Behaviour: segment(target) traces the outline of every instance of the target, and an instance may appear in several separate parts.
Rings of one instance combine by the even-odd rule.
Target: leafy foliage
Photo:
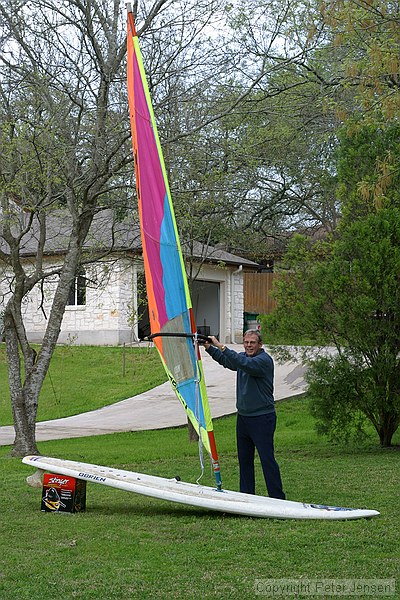
[[[384,123],[363,123],[350,119],[339,133],[340,144],[336,153],[339,184],[338,195],[342,202],[342,212],[345,219],[352,220],[379,209],[392,206],[400,209],[400,125],[395,121]]]
[[[374,399],[371,391],[375,389],[372,371],[364,365],[355,363],[350,353],[339,356],[329,357],[322,357],[312,363],[306,376],[309,383],[310,405],[311,412],[316,419],[316,427],[318,432],[329,436],[332,441],[347,442],[351,439],[358,440],[366,435],[367,413],[373,418],[373,407]]]
[[[338,96],[337,109],[346,121],[352,113],[362,117],[364,122],[389,121],[398,116],[400,108],[399,96],[400,50],[400,23],[397,3],[390,0],[357,2],[341,0],[333,2],[322,2],[320,12],[323,23],[330,30],[332,47],[341,50],[342,57],[341,66],[341,78],[344,95]]]
[[[363,414],[374,426],[383,445],[390,445],[393,434],[400,424],[400,223],[398,210],[394,208],[379,211],[346,227],[338,240],[311,245],[305,238],[296,238],[287,259],[293,269],[287,279],[278,282],[277,291],[279,305],[275,318],[281,330],[298,338],[303,335],[322,339],[336,348],[339,356],[317,360],[309,373],[310,388],[315,400],[313,409],[320,421],[320,428],[336,435],[347,421],[346,432],[352,424],[360,425],[359,413]],[[347,418],[351,412],[355,418]]]

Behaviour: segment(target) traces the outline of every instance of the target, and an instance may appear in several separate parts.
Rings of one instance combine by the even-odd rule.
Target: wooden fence
[[[271,292],[274,279],[277,276],[273,273],[252,273],[244,273],[244,312],[263,314],[268,314],[272,312],[276,306],[276,303],[271,296]]]

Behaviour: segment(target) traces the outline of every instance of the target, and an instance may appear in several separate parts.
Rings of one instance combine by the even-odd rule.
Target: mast
[[[131,6],[128,2],[127,7],[127,79],[131,129],[144,264],[149,308],[150,325],[153,339],[169,379],[177,396],[187,413],[199,436],[200,441],[210,453],[218,491],[222,488],[221,476],[206,388],[191,300],[164,160],[132,12]]]

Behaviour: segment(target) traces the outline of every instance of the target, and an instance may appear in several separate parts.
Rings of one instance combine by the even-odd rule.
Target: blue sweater
[[[238,353],[231,349],[227,348],[222,352],[214,346],[209,346],[207,351],[214,360],[226,368],[237,372],[237,381],[236,386],[237,400],[236,405],[239,414],[245,416],[257,416],[275,412],[273,392],[274,367],[273,358],[262,349],[253,357],[248,356],[245,352]]]

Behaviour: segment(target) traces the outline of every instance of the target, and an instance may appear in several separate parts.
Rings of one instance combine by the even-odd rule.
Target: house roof
[[[140,230],[131,214],[122,220],[116,220],[114,211],[106,209],[95,215],[84,245],[84,251],[99,255],[114,252],[131,252],[137,254],[142,254],[142,248]],[[60,255],[64,254],[68,246],[72,223],[71,215],[62,210],[56,210],[46,216],[46,238],[44,252],[45,256]],[[203,260],[210,263],[224,263],[230,265],[242,266],[250,270],[255,270],[259,267],[258,263],[226,251],[221,248],[196,242],[190,245],[182,245],[183,254],[198,260]],[[21,243],[20,255],[27,258],[37,255],[39,236],[39,223],[35,215],[31,226],[23,237]],[[29,214],[21,212],[18,217],[19,223],[15,225],[15,230],[19,231],[27,227],[29,220]],[[1,236],[1,226],[0,228],[0,250],[9,254],[9,246]]]

